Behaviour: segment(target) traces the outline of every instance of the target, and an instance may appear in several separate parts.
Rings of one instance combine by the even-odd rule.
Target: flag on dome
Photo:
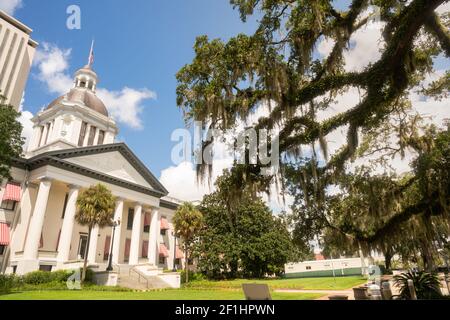
[[[93,39],[91,46],[89,57],[88,65],[91,66],[93,65],[94,61],[94,41]]]

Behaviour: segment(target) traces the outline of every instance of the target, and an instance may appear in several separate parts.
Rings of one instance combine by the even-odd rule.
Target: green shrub
[[[192,281],[197,281],[206,280],[206,277],[201,273],[190,271],[189,272],[189,282]],[[182,272],[181,270],[181,283],[186,283],[186,273],[184,269]]]
[[[92,269],[88,268],[87,267],[85,281],[87,283],[93,283],[94,273],[94,271]],[[82,273],[82,269],[80,269],[80,276]]]
[[[52,276],[52,282],[67,282],[68,278],[74,274],[74,270],[57,270],[59,271],[51,272]]]
[[[39,271],[35,271],[25,274],[23,277],[23,283],[26,284],[36,285],[51,282],[51,273],[49,272]]]
[[[411,272],[403,273],[394,277],[394,281],[395,285],[399,288],[400,293],[398,298],[408,300],[412,298],[409,291],[408,283],[408,279],[413,281],[417,297],[417,299],[438,299],[442,298],[442,294],[440,290],[440,283],[439,279],[437,275],[421,271],[418,272]]]
[[[13,275],[6,275],[0,274],[0,294],[5,294],[10,293],[12,288],[13,288],[15,280],[15,276]]]
[[[75,272],[72,270],[58,270],[60,271],[51,272],[37,271],[29,273],[23,276],[23,284],[28,285],[37,285],[50,283],[54,282],[59,283],[65,283],[68,279]]]

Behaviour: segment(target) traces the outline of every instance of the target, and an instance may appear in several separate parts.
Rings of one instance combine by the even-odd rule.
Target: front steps
[[[151,265],[143,264],[145,265],[131,266],[121,266],[115,270],[119,272],[117,285],[123,287],[135,290],[150,290],[172,288],[180,288],[180,275],[177,273],[164,273],[163,270]]]

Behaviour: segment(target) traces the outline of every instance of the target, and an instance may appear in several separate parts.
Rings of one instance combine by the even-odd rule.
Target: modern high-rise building
[[[4,12],[0,10],[0,94],[6,98],[6,102],[18,109],[22,98],[26,83],[29,74],[36,48],[39,44],[30,38],[33,29],[31,29],[19,21]]]

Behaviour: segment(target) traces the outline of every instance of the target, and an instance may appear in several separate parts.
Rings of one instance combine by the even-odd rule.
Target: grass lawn
[[[81,291],[55,290],[65,288],[63,283],[60,288],[50,289],[40,287],[41,290],[26,289],[22,290],[17,290],[10,294],[6,295],[0,295],[0,300],[243,300],[244,296],[242,290],[242,283],[267,283],[272,291],[272,295],[274,300],[311,300],[319,298],[326,294],[308,293],[273,292],[273,291],[279,289],[316,290],[341,290],[348,289],[364,283],[368,280],[360,277],[351,277],[331,278],[327,278],[278,279],[268,280],[248,280],[212,281],[195,281],[190,283],[183,288],[178,290],[172,289],[144,292],[120,291],[120,288],[109,288],[90,286]]]
[[[351,276],[349,277],[338,277],[335,279],[332,277],[306,278],[292,279],[254,280],[244,280],[242,279],[226,281],[196,281],[187,285],[190,288],[202,289],[207,288],[220,288],[237,289],[241,288],[243,283],[267,283],[272,290],[281,289],[313,290],[345,290],[366,283],[368,279],[357,276]]]
[[[186,289],[178,290],[165,290],[145,292],[128,292],[106,291],[94,291],[90,290],[86,291],[34,291],[16,292],[6,295],[0,295],[0,300],[244,300],[244,296],[241,290],[219,289],[208,290]],[[311,300],[316,299],[322,296],[321,294],[297,293],[272,293],[273,300]]]

